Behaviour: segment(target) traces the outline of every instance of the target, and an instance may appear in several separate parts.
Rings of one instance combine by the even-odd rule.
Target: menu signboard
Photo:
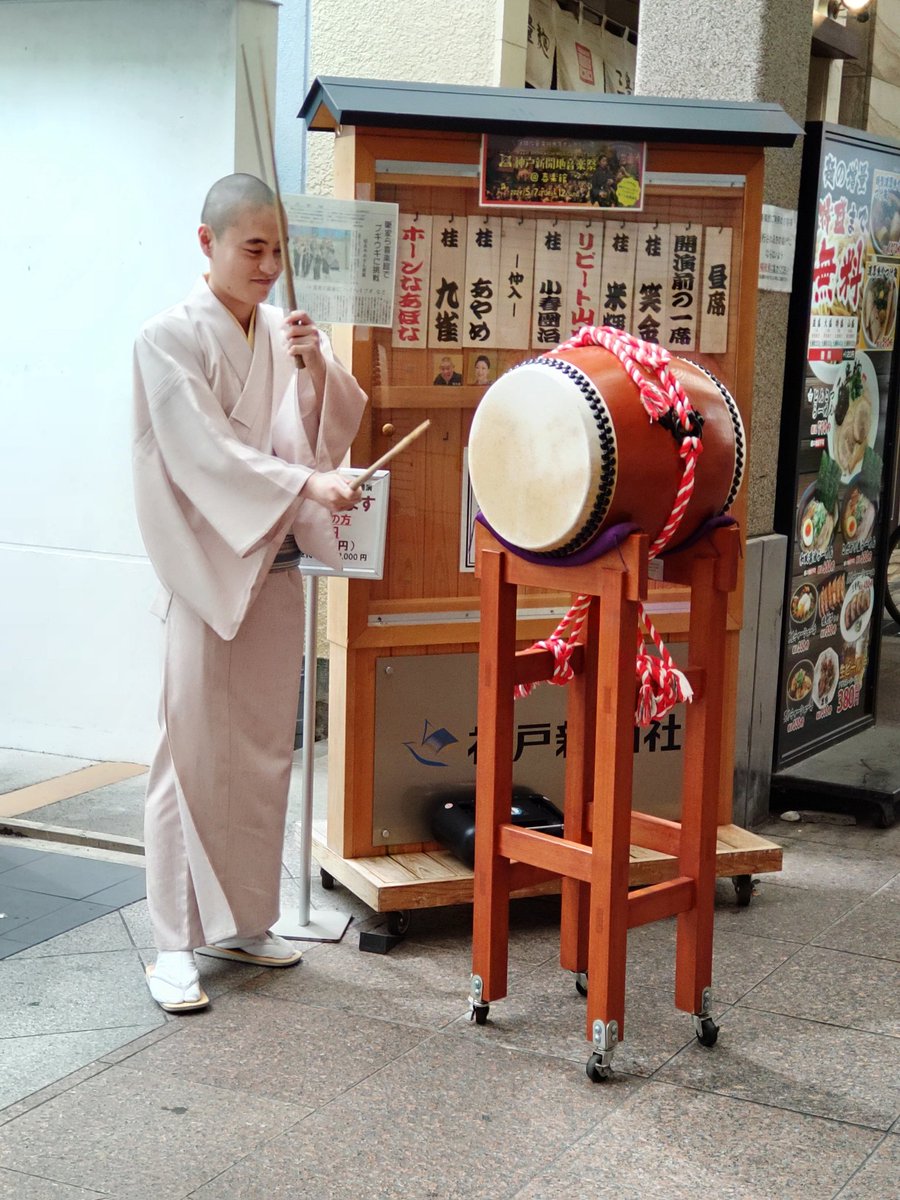
[[[895,358],[900,257],[900,145],[836,126],[812,125],[807,130],[800,202],[798,244],[789,329],[776,512],[776,529],[787,535],[789,544],[778,702],[777,768],[801,759],[873,722],[883,583],[883,564],[891,481],[884,465],[891,463],[897,404]]]

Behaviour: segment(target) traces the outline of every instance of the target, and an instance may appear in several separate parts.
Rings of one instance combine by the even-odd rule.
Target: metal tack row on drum
[[[469,438],[469,467],[473,489],[485,520],[501,538],[516,548],[562,560],[588,547],[603,530],[623,522],[635,523],[655,542],[669,521],[684,471],[677,438],[663,421],[651,421],[641,401],[641,390],[616,354],[602,345],[584,345],[532,359],[510,369],[487,390],[476,411]],[[738,491],[744,469],[745,439],[740,413],[729,391],[709,372],[686,359],[670,358],[667,370],[680,384],[702,422],[702,453],[687,508],[668,544],[671,549],[687,539],[708,520],[729,510]]]

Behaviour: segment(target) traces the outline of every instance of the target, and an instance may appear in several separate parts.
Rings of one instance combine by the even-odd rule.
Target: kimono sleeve
[[[244,558],[265,543],[283,522],[308,476],[308,471],[248,446],[238,437],[204,375],[198,358],[176,339],[144,331],[135,346],[136,389],[144,390],[150,427],[142,435],[154,439],[168,477],[183,497],[236,554]]]
[[[343,460],[359,427],[367,400],[366,396],[352,375],[335,357],[328,339],[319,331],[326,371],[323,397],[318,397],[308,372],[304,370],[296,371],[279,404],[273,424],[273,443],[276,453],[291,462],[308,465],[320,471],[329,471],[337,468]]]

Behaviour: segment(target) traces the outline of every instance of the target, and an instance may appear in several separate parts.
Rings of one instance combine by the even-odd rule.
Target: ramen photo
[[[863,336],[869,347],[891,349],[893,342],[897,311],[897,274],[895,268],[885,273],[869,273],[864,288],[860,313]]]
[[[874,445],[878,420],[878,404],[877,383],[871,363],[865,354],[857,354],[852,361],[847,362],[833,392],[832,426],[828,433],[830,454],[840,466],[842,482],[849,482],[860,468],[867,445]]]
[[[836,523],[834,514],[829,512],[814,493],[802,509],[799,525],[800,541],[804,550],[825,553],[833,541]]]
[[[849,541],[864,541],[872,535],[876,513],[876,507],[861,491],[858,487],[854,486],[850,490],[844,503],[841,520],[841,527],[844,538]]]
[[[872,241],[877,252],[892,255],[897,253],[900,248],[900,189],[886,189],[877,192],[873,198],[871,218]]]

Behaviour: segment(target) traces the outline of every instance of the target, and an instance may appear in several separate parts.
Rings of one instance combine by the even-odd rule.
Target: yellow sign
[[[641,192],[640,183],[635,177],[627,176],[619,181],[616,188],[616,197],[620,205],[624,207],[632,207],[640,202]]]

